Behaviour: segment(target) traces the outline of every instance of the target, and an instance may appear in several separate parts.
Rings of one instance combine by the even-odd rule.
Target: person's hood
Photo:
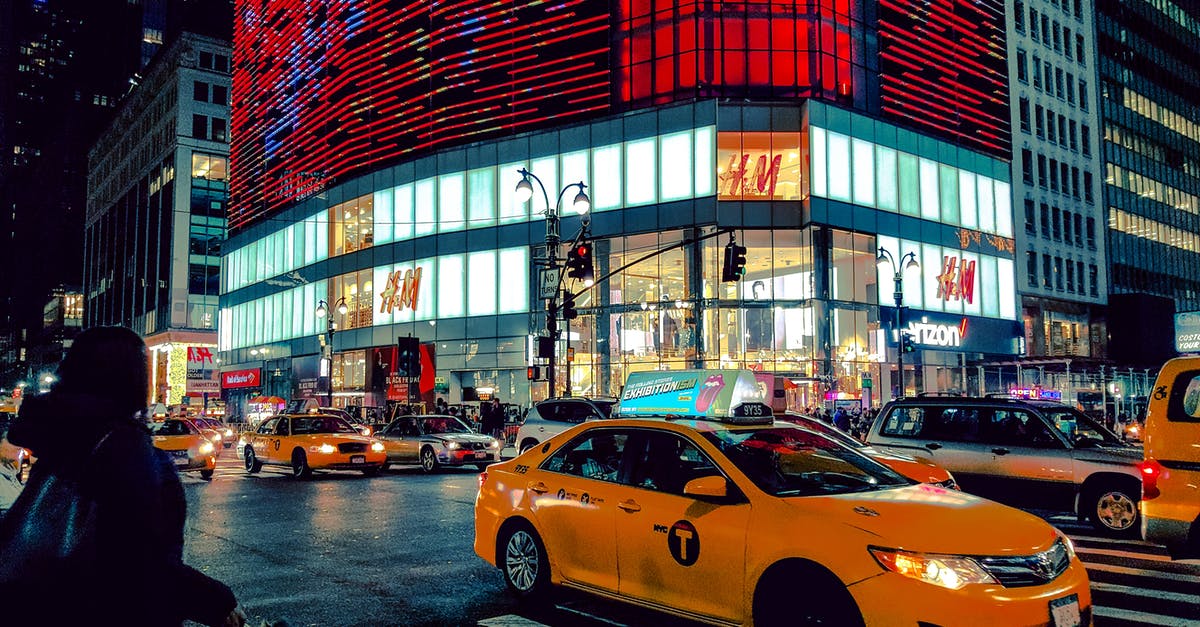
[[[51,392],[46,394],[24,398],[18,416],[9,430],[8,439],[12,444],[30,449],[37,458],[80,458],[89,454],[99,440],[115,426],[122,422],[137,424],[133,416],[125,416],[109,401],[93,396]]]

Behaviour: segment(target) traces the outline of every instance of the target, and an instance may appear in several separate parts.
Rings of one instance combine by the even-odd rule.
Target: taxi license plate
[[[478,459],[487,459],[489,456],[488,452],[484,451],[477,451],[479,452],[475,452],[475,458]]]
[[[1050,601],[1049,606],[1051,620],[1054,627],[1078,627],[1082,624],[1078,596],[1074,594],[1068,596]]]
[[[185,450],[176,450],[171,452],[172,453],[173,461],[175,465],[186,465],[189,461],[188,456],[188,452]]]
[[[356,455],[351,457],[351,464],[366,464],[365,456],[361,455]]]

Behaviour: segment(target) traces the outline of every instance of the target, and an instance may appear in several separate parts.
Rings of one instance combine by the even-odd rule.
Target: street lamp
[[[557,248],[560,242],[559,227],[562,200],[567,191],[573,188],[579,189],[573,200],[573,210],[580,215],[586,215],[590,209],[590,199],[586,193],[587,185],[582,182],[568,184],[561,189],[554,205],[550,204],[547,192],[541,180],[526,168],[522,167],[519,171],[522,177],[515,189],[515,197],[519,203],[525,203],[533,197],[533,181],[537,182],[546,204],[546,234],[545,239],[547,254],[544,266],[552,273],[558,270]],[[547,318],[546,327],[552,346],[547,373],[549,387],[548,398],[555,398],[555,373],[556,351],[558,334],[557,321],[558,305],[557,301],[558,291],[557,285],[561,283],[561,273],[559,273],[554,293],[546,302]]]
[[[912,269],[919,269],[919,264],[914,253],[910,251],[901,257],[901,263],[897,264],[889,251],[880,246],[876,262],[881,271],[886,263],[893,269],[895,308],[895,313],[894,317],[897,336],[897,365],[898,387],[897,398],[902,398],[905,393],[903,360],[904,344],[902,325],[903,292],[902,288],[903,272]]]
[[[320,299],[314,314],[319,318],[325,318],[327,322],[326,329],[323,335],[319,336],[322,340],[322,355],[320,371],[319,375],[327,378],[327,407],[333,407],[332,376],[332,362],[333,340],[337,325],[330,314],[327,300]],[[348,310],[344,297],[339,297],[335,304],[337,313],[344,316]]]

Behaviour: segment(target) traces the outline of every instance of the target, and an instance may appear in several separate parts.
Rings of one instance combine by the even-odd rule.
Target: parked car
[[[1187,357],[1169,360],[1160,371],[1149,399],[1144,430],[1145,439],[1144,460],[1142,466],[1142,535],[1145,540],[1165,545],[1174,558],[1200,558],[1200,357]]]
[[[868,444],[891,451],[923,455],[953,473],[962,490],[1017,506],[1072,511],[1104,532],[1130,536],[1138,530],[1141,489],[1140,469],[1141,451],[1121,441],[1119,437],[1079,411],[1060,403],[1004,398],[978,398],[942,395],[925,395],[888,402],[877,416],[866,438]]]
[[[921,483],[929,483],[952,489],[958,489],[957,483],[950,472],[923,456],[893,453],[880,450],[852,437],[829,424],[812,417],[790,413],[776,416],[776,420],[791,423],[824,436],[861,453],[905,476]]]
[[[524,422],[519,428],[515,440],[519,452],[524,452],[555,435],[564,431],[572,426],[591,420],[611,418],[618,399],[608,398],[565,397],[541,401],[529,409]]]

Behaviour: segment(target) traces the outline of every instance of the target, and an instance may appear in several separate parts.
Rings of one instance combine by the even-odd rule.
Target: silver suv
[[[541,442],[554,436],[577,424],[590,420],[610,418],[618,399],[610,398],[566,397],[541,401],[530,408],[523,423],[520,427],[515,441],[519,452],[523,453]]]
[[[946,396],[922,396],[889,402],[877,416],[865,440],[876,447],[903,453],[920,453],[953,473],[962,490],[1015,506],[1075,512],[1080,519],[1088,519],[1100,530],[1119,535],[1133,534],[1138,529],[1141,488],[1138,466],[1142,450],[1124,444],[1117,436],[1085,415],[1065,405],[1043,401],[1027,401],[1004,398],[977,398]]]

